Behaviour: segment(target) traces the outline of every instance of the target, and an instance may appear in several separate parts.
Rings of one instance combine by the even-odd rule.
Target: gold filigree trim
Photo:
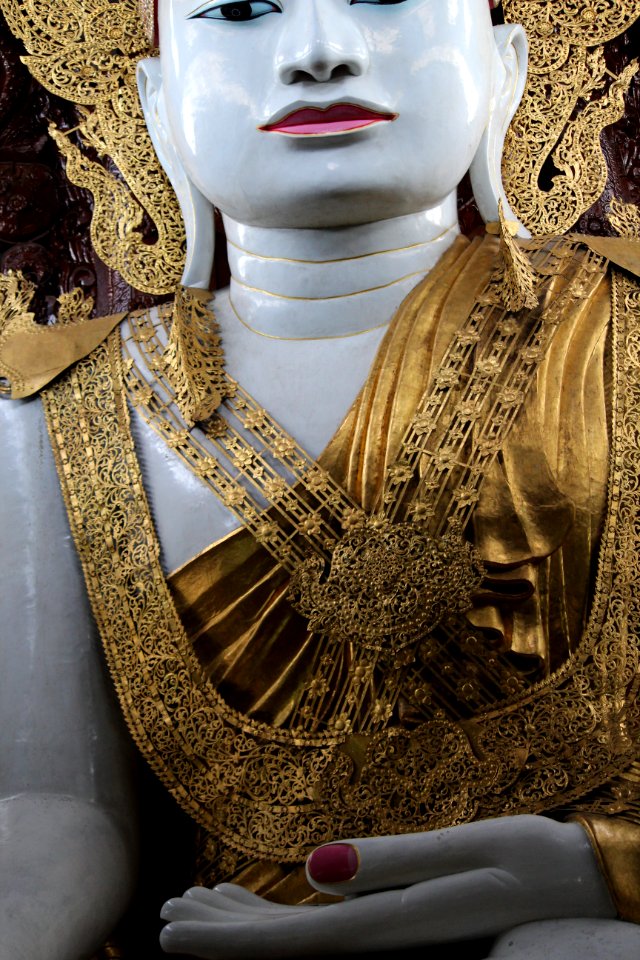
[[[237,383],[225,375],[220,390],[225,399],[215,415],[190,430],[179,412],[169,376],[166,344],[171,338],[170,310],[159,308],[157,326],[148,313],[132,315],[129,321],[131,334],[124,342],[126,389],[131,402],[151,427],[175,453],[241,521],[259,542],[289,571],[305,558],[309,547],[327,560],[335,544],[337,532],[349,529],[363,517],[361,509],[279,424]],[[273,515],[265,514],[265,504],[272,505]],[[138,352],[143,364],[138,364],[134,356]]]
[[[616,231],[619,236],[629,239],[640,240],[640,208],[633,204],[625,202],[617,198],[613,198],[609,206],[608,215],[609,221]]]
[[[289,595],[292,605],[307,619],[310,630],[339,642],[392,657],[424,640],[447,617],[470,610],[473,595],[482,581],[484,569],[479,556],[463,539],[460,531],[451,531],[436,540],[423,531],[419,522],[394,523],[383,517],[375,516],[365,521],[338,541],[328,565],[318,556],[309,558],[297,567],[291,580]]]
[[[79,287],[70,292],[61,294],[58,299],[59,305],[57,322],[61,325],[66,325],[85,322],[90,319],[93,311],[94,301],[92,297],[85,297],[84,293]]]
[[[93,310],[93,299],[85,296],[80,288],[60,296],[58,302],[58,322],[52,325],[38,324],[29,308],[36,291],[34,285],[21,274],[10,272],[0,275],[0,395],[10,395],[15,399],[31,396],[80,355],[80,348],[86,353],[123,317],[103,318],[89,327],[85,324]],[[78,336],[66,339],[61,328],[76,325],[82,328]]]
[[[186,424],[191,428],[196,422],[210,419],[224,400],[233,394],[234,388],[224,375],[224,357],[218,326],[213,313],[207,305],[211,296],[208,291],[177,289],[171,330],[164,356],[167,379],[174,392],[177,405]]]
[[[2,356],[3,343],[9,335],[19,331],[29,331],[37,329],[33,313],[29,310],[35,291],[34,285],[20,272],[9,271],[0,275],[0,395],[10,396],[13,388],[19,390],[25,384],[19,371]]]

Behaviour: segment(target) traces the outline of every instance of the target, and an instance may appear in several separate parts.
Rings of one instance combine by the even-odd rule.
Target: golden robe
[[[421,810],[428,828],[501,813],[553,811],[585,817],[622,916],[640,921],[638,898],[640,798],[636,763],[640,725],[632,698],[637,684],[633,553],[640,541],[630,518],[629,456],[640,430],[631,381],[640,316],[636,288],[624,274],[613,295],[607,270],[599,270],[565,310],[520,411],[482,485],[469,532],[486,564],[486,576],[468,619],[475,627],[445,636],[434,659],[426,642],[381,732],[370,737],[349,729],[343,735],[305,734],[296,727],[296,707],[312,680],[318,642],[287,600],[288,576],[246,530],[233,534],[169,576],[167,592],[129,427],[118,334],[113,334],[44,393],[44,402],[72,530],[85,569],[88,591],[126,718],[143,754],[208,836],[204,852],[214,866],[207,879],[234,879],[280,900],[299,900],[309,896],[295,863],[297,853],[350,828],[379,833],[419,828]],[[402,305],[383,342],[362,392],[320,462],[368,512],[377,504],[386,468],[395,461],[417,403],[437,375],[446,348],[466,321],[497,267],[497,240],[459,240]],[[340,652],[334,675],[347,677],[357,666],[357,655],[348,643]],[[341,708],[329,691],[324,701],[325,722]],[[624,562],[615,559],[634,536]],[[628,600],[618,601],[621,577]],[[627,249],[617,262],[630,265]],[[297,829],[295,844],[284,842]]]
[[[612,414],[611,279],[604,275],[594,291],[565,318],[540,366],[525,405],[484,482],[473,518],[473,539],[487,566],[487,576],[469,618],[499,649],[508,650],[521,670],[538,681],[553,674],[578,647],[587,625],[607,502]],[[170,575],[169,581],[179,612],[210,682],[247,715],[276,726],[289,722],[300,686],[306,682],[313,637],[286,600],[287,575],[245,530],[240,530]],[[436,375],[443,353],[495,268],[496,242],[459,240],[401,307],[378,354],[365,387],[320,461],[369,513],[378,502],[385,470],[396,459],[403,435],[424,390]],[[238,880],[277,899],[303,899],[302,880],[262,862],[235,875]],[[625,915],[639,917],[626,900]]]

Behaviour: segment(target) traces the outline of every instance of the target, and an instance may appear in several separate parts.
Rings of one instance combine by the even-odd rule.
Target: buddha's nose
[[[287,9],[287,21],[276,52],[276,66],[279,78],[285,84],[308,82],[324,83],[349,76],[360,76],[367,71],[369,64],[369,51],[364,37],[356,21],[351,7],[340,0],[299,0]]]

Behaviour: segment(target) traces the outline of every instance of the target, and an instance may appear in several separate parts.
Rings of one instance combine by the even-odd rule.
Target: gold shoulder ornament
[[[73,363],[90,353],[123,319],[124,314],[111,315],[87,323],[93,307],[92,298],[86,298],[80,288],[59,297],[58,323],[52,326],[38,324],[29,308],[34,292],[33,285],[19,272],[0,273],[0,394],[17,399],[25,398],[37,392]]]

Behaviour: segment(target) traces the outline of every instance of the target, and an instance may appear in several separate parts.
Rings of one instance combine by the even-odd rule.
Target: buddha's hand
[[[271,904],[237,887],[227,884],[210,891],[197,888],[166,904],[161,915],[170,922],[160,938],[165,951],[189,953],[212,960],[300,957],[305,955],[355,953],[449,942],[497,935],[525,923],[568,917],[614,918],[615,910],[586,833],[578,823],[559,823],[539,816],[516,816],[474,823],[432,832],[347,841],[323,846],[312,853],[307,863],[308,880],[320,891],[347,896],[347,901],[322,907],[284,907]]]

